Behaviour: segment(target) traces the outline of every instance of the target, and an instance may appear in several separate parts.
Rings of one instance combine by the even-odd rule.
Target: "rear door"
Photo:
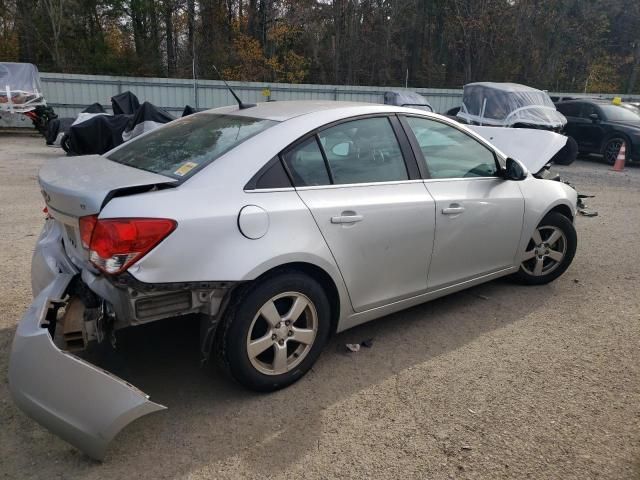
[[[514,265],[523,225],[524,199],[517,182],[505,180],[498,176],[499,167],[492,151],[470,135],[446,123],[422,117],[407,116],[402,118],[403,123],[408,131],[414,135],[413,141],[414,149],[422,154],[429,178],[424,182],[436,205],[436,231],[433,254],[429,274],[428,286],[430,290],[441,288],[502,270]]]
[[[355,311],[363,311],[424,292],[427,287],[427,273],[434,242],[435,210],[434,202],[422,183],[412,152],[396,117],[375,116],[350,120],[330,126],[304,139],[283,153],[282,157],[301,197],[310,210],[335,259],[344,279]]]

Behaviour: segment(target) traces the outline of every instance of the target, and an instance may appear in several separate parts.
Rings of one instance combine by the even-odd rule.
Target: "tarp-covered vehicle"
[[[578,151],[576,140],[563,134],[567,119],[563,114],[557,111],[547,92],[524,85],[511,83],[476,82],[464,86],[462,106],[447,112],[450,117],[467,124],[475,126],[510,129],[503,133],[487,131],[479,133],[487,138],[494,135],[507,139],[512,137],[515,143],[520,142],[523,137],[528,144],[529,135],[527,131],[518,133],[516,139],[511,129],[546,130],[561,135],[559,147],[557,141],[552,142],[560,149],[551,161],[556,164],[569,165],[576,159]],[[533,142],[539,140],[536,135],[532,134],[531,138]]]
[[[148,102],[141,103],[133,92],[126,91],[111,98],[113,115],[108,114],[102,109],[88,109],[80,114],[66,131],[64,136],[61,140],[61,146],[70,155],[102,154],[141,134],[155,129],[162,125],[174,120],[174,117],[164,110]]]
[[[384,104],[411,108],[415,108],[426,111],[433,112],[433,108],[429,102],[421,95],[415,92],[404,90],[399,90],[397,91],[389,91],[384,93]]]
[[[38,71],[34,64],[20,63],[2,62],[0,66],[0,110],[12,113],[26,113],[32,111],[38,106],[47,105],[42,92]]]
[[[463,92],[463,102],[457,114],[458,118],[467,123],[475,125],[534,128],[554,131],[560,133],[568,121],[561,113],[557,111],[550,97],[546,92],[524,85],[512,83],[478,82],[465,85]]]
[[[56,117],[51,108],[47,106],[41,87],[38,69],[35,65],[27,63],[0,62],[0,117],[6,117],[10,120],[15,115],[24,115],[31,119],[37,130],[44,134],[49,120]]]

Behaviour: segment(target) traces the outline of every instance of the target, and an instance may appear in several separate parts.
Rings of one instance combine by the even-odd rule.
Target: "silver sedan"
[[[528,284],[550,283],[569,267],[576,249],[575,215],[577,193],[564,183],[539,178],[471,130],[442,116],[408,108],[348,102],[271,102],[246,108],[226,107],[189,116],[144,135],[101,156],[62,158],[43,165],[38,179],[49,212],[32,261],[33,303],[20,322],[14,341],[9,370],[10,389],[17,404],[33,418],[91,456],[101,459],[110,440],[128,423],[145,414],[165,408],[123,380],[83,360],[83,352],[98,343],[116,343],[118,330],[170,317],[198,314],[202,321],[200,349],[204,360],[216,357],[238,383],[258,391],[276,390],[297,381],[311,368],[331,334],[411,306],[503,276]]]

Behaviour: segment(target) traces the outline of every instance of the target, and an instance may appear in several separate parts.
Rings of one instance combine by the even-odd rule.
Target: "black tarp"
[[[106,113],[105,109],[104,108],[100,103],[96,102],[86,107],[81,113]]]
[[[71,117],[66,117],[62,118],[56,118],[49,120],[45,137],[47,145],[54,145],[59,134],[61,133],[68,134],[72,125],[76,119]],[[81,110],[81,113],[92,113],[90,114],[107,113],[100,103],[96,102]]]
[[[198,110],[190,106],[191,105],[186,105],[181,116],[184,117],[191,115],[198,112]]]
[[[137,97],[132,93],[128,91],[111,98],[114,115],[106,115],[104,109],[99,103],[95,103],[86,108],[75,122],[75,124],[70,126],[62,142],[62,146],[69,155],[102,154],[131,139],[143,133],[154,129],[175,119],[172,115],[163,109],[145,101],[141,106]],[[187,106],[184,112],[192,108]],[[58,135],[51,134],[53,139]]]
[[[125,142],[145,132],[153,130],[158,127],[175,119],[173,116],[164,110],[148,102],[144,102],[137,110],[123,133],[123,138]]]
[[[47,145],[53,145],[58,137],[59,133],[67,133],[73,123],[75,119],[70,117],[63,118],[57,118],[49,120],[45,137]]]
[[[68,153],[74,155],[102,154],[123,143],[122,134],[133,116],[120,114],[118,115],[98,115],[83,122],[72,126],[69,131],[68,139],[63,146]]]
[[[127,91],[120,94],[113,96],[111,99],[113,114],[115,115],[124,114],[131,115],[135,114],[138,109],[140,105],[139,101],[136,95],[129,91]]]

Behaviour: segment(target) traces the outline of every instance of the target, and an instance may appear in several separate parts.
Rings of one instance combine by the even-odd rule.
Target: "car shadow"
[[[245,467],[264,477],[281,472],[283,464],[293,463],[312,450],[318,448],[327,409],[358,393],[372,388],[406,369],[465,346],[480,336],[522,320],[542,306],[555,289],[554,284],[537,287],[525,287],[498,280],[403,311],[354,328],[333,337],[313,369],[296,384],[275,393],[259,394],[243,389],[217,370],[201,369],[198,350],[199,324],[194,318],[182,317],[129,329],[119,337],[118,352],[102,359],[157,402],[165,405],[170,409],[141,418],[123,430],[112,443],[104,463],[95,462],[60,440],[50,435],[18,411],[8,398],[6,383],[0,390],[1,420],[8,425],[1,443],[11,444],[6,457],[19,464],[26,477],[82,476],[82,472],[109,478],[109,472],[129,466],[133,472],[143,455],[147,468],[141,477],[154,478],[184,476],[214,463],[241,461]],[[0,330],[0,373],[5,379],[10,340],[15,329]],[[354,354],[346,351],[345,344],[370,340],[373,345]]]

